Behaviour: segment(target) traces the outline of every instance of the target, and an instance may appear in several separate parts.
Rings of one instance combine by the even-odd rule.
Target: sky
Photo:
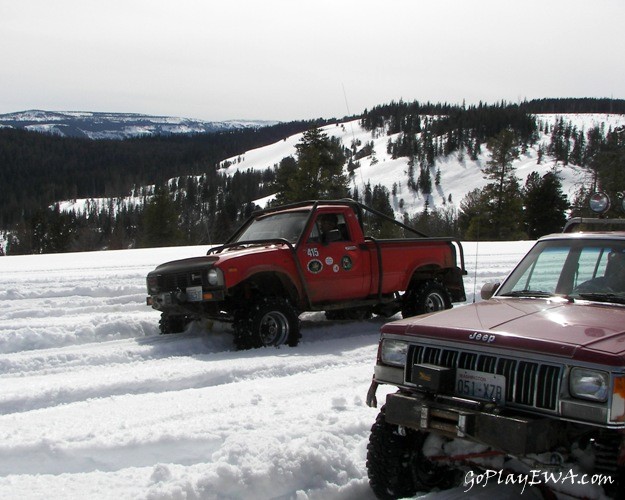
[[[473,0],[230,0],[223,2],[203,0],[0,0],[0,114],[26,110],[130,112],[211,120],[291,120],[344,117],[397,99],[467,104],[551,97],[602,97],[625,98],[625,29],[625,3],[621,0]]]

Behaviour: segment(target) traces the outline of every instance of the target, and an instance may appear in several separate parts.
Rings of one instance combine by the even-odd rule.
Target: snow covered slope
[[[356,187],[362,197],[366,183],[383,185],[392,193],[394,183],[397,185],[397,195],[391,198],[391,202],[398,218],[405,212],[412,215],[423,210],[427,198],[430,208],[445,208],[458,209],[460,201],[473,189],[483,187],[488,181],[483,178],[482,169],[490,158],[486,145],[482,145],[482,153],[477,161],[472,161],[466,154],[460,157],[457,153],[437,159],[433,171],[440,169],[441,175],[440,186],[433,186],[433,193],[427,197],[408,187],[408,157],[393,158],[386,152],[389,139],[396,141],[397,135],[387,135],[383,130],[365,131],[356,120],[350,122],[326,126],[321,129],[329,136],[340,138],[344,146],[349,147],[355,140],[363,144],[373,142],[375,153],[360,160],[361,167],[356,170],[350,182],[352,188]],[[551,136],[542,134],[537,144],[512,164],[522,185],[528,175],[534,171],[538,172],[541,176],[555,168],[559,171],[564,191],[571,198],[580,185],[588,180],[586,171],[578,166],[557,164],[552,158],[544,157],[538,165],[538,149],[540,145],[547,146]],[[274,167],[286,156],[295,156],[295,145],[302,139],[302,134],[297,134],[277,143],[247,152],[241,155],[227,159],[221,164],[228,167],[223,170],[230,175],[237,170],[255,169],[260,170]],[[625,125],[625,115],[589,114],[537,115],[538,121],[552,125],[561,118],[582,130],[587,131],[596,126],[602,126],[606,129]]]
[[[391,203],[397,218],[401,220],[405,212],[412,216],[423,210],[427,199],[430,208],[458,211],[460,203],[467,194],[474,189],[483,187],[488,182],[483,176],[482,170],[490,156],[485,144],[481,148],[482,152],[476,161],[472,161],[467,154],[461,156],[456,153],[438,158],[432,171],[432,180],[437,170],[440,170],[440,184],[433,187],[433,191],[428,197],[408,187],[408,157],[402,157],[394,159],[386,152],[389,139],[396,140],[396,135],[387,135],[384,130],[365,131],[356,120],[322,127],[323,132],[330,136],[339,138],[344,146],[350,148],[353,143],[361,143],[360,147],[372,142],[374,146],[374,153],[359,160],[360,166],[349,179],[352,191],[356,188],[362,198],[368,183],[373,187],[378,184],[387,188],[390,194],[396,185],[395,194],[391,196]],[[579,186],[589,182],[589,174],[581,167],[571,164],[565,166],[546,155],[538,165],[538,150],[541,145],[546,148],[552,138],[544,133],[535,145],[513,163],[518,177],[522,185],[529,174],[535,171],[542,175],[555,168],[559,173],[564,191],[571,201]],[[271,169],[276,167],[284,157],[297,155],[295,147],[301,140],[303,134],[299,133],[264,147],[258,148],[224,160],[220,163],[222,172],[231,175],[238,171]],[[575,114],[557,115],[538,115],[539,121],[552,125],[561,118],[582,130],[587,131],[596,126],[603,126],[606,131],[612,128],[625,125],[625,115],[591,114]],[[81,212],[94,205],[105,207],[109,205],[109,199],[78,199],[60,201],[61,210]],[[139,204],[144,200],[140,197],[130,197],[123,199],[115,199],[114,204]],[[268,199],[253,200],[263,209]]]

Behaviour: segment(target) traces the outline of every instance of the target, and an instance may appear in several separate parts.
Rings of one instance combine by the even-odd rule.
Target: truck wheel
[[[280,297],[264,297],[250,307],[242,310],[237,313],[234,320],[235,344],[238,349],[246,349],[273,346],[279,346],[285,343],[290,346],[296,346],[300,340],[299,319],[293,307],[284,299]]]
[[[163,312],[160,319],[159,323],[159,327],[161,334],[170,334],[183,332],[191,320],[188,316],[182,315],[174,315],[167,313]]]
[[[371,430],[367,453],[366,464],[370,486],[377,498],[387,500],[414,496],[419,491],[429,491],[434,488],[446,489],[454,485],[457,475],[453,469],[433,463],[425,457],[422,450],[424,442],[428,434],[406,428],[401,434],[398,426],[385,422],[385,410],[383,406]]]
[[[401,311],[404,318],[451,308],[451,298],[449,293],[445,287],[440,283],[434,280],[430,280],[415,284],[404,294]]]

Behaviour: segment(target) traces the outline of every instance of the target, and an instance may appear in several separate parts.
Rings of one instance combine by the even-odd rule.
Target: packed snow
[[[145,305],[145,274],[163,261],[204,254],[208,247],[180,247],[100,252],[0,257],[0,499],[296,499],[372,499],[365,466],[367,439],[378,410],[366,406],[365,401],[375,362],[379,327],[387,320],[380,318],[359,322],[329,322],[321,312],[301,315],[303,339],[298,347],[235,351],[227,326],[194,323],[183,335],[158,335],[158,313]],[[483,282],[503,278],[533,242],[465,243],[467,301],[471,301]],[[466,486],[425,496],[439,499],[510,497],[537,498],[536,489],[492,483],[465,492]],[[392,389],[381,387],[378,393],[379,400]]]

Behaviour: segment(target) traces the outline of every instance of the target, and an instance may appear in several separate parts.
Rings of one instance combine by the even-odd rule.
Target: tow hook
[[[367,393],[366,400],[366,405],[372,408],[377,408],[377,403],[376,392],[379,385],[375,379],[372,379],[372,381]]]

